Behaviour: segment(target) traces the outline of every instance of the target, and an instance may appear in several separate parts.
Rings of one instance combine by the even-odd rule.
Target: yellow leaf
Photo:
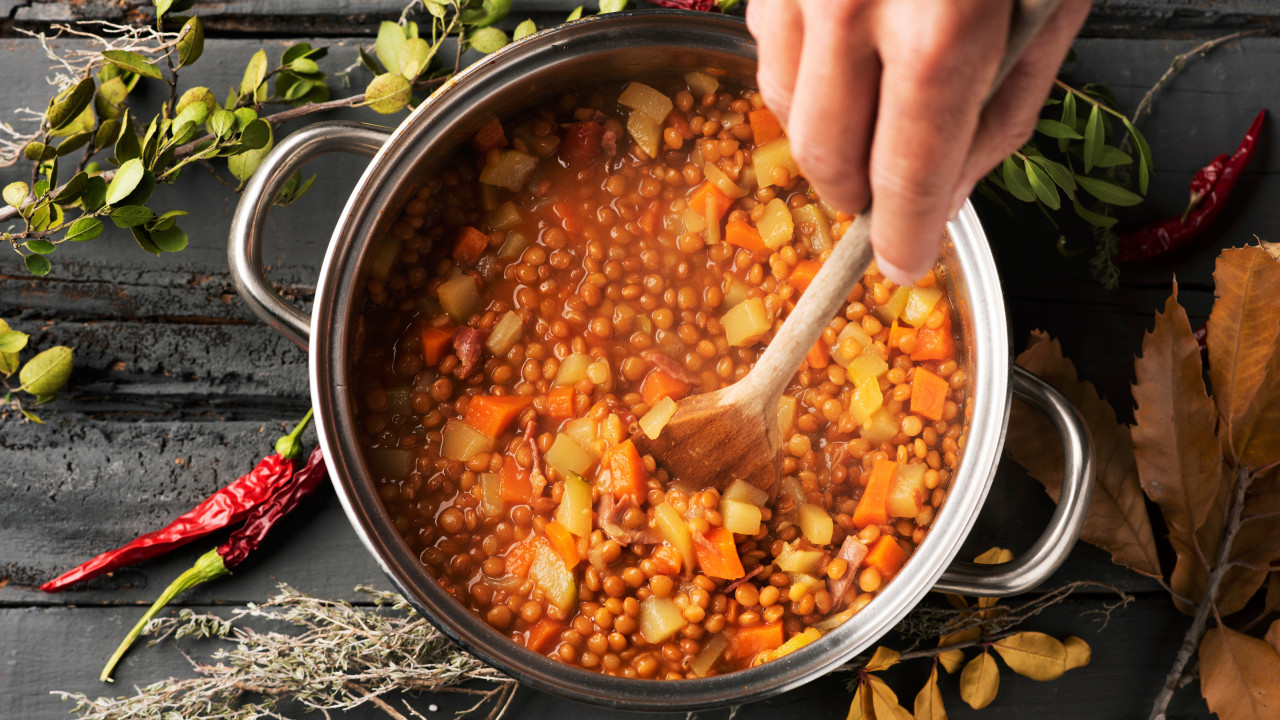
[[[996,547],[992,547],[975,558],[974,562],[978,564],[999,564],[1011,561],[1013,558],[1013,553],[1008,549]],[[978,598],[978,606],[981,608],[991,608],[998,602],[999,598],[983,596]]]
[[[875,720],[874,712],[871,706],[869,694],[866,690],[866,681],[860,681],[858,688],[855,692],[846,720]]]
[[[1066,671],[1067,651],[1062,642],[1046,634],[1037,632],[1021,632],[993,643],[994,648],[1014,672],[1037,681],[1046,681],[1058,678]]]
[[[1210,710],[1224,720],[1259,720],[1275,718],[1280,711],[1280,655],[1270,644],[1223,626],[1209,630],[1202,640],[1199,653],[1201,684],[1201,690]]]
[[[868,687],[876,720],[912,720],[912,714],[901,706],[895,694],[884,681],[874,676],[867,676]]]
[[[941,694],[937,684],[937,670],[936,666],[932,669],[928,680],[916,696],[914,704],[914,720],[946,720],[947,718]]]
[[[897,651],[881,646],[876,649],[872,657],[868,662],[865,668],[868,672],[872,672],[884,670],[897,664],[900,655]]]
[[[959,610],[965,609],[969,606],[966,598],[960,595],[952,593],[944,593],[945,598],[952,607]]]
[[[993,701],[997,693],[999,685],[999,672],[997,664],[988,652],[984,651],[981,655],[974,658],[967,664],[961,674],[960,681],[960,692],[962,700],[975,710],[984,708]]]
[[[1226,249],[1219,255],[1214,273],[1216,299],[1207,324],[1207,345],[1214,398],[1224,424],[1222,439],[1229,453],[1243,464],[1255,467],[1267,464],[1280,454],[1280,377],[1280,304],[1274,301],[1280,294],[1280,264],[1262,247]]]
[[[1280,653],[1280,618],[1272,623],[1265,635],[1265,639],[1277,653]]]
[[[1017,358],[1018,364],[1044,379],[1064,394],[1083,415],[1094,439],[1096,466],[1095,485],[1081,539],[1110,552],[1114,561],[1149,577],[1161,577],[1155,542],[1135,466],[1132,443],[1128,429],[1117,422],[1114,409],[1100,398],[1090,383],[1079,380],[1074,366],[1063,357],[1060,344],[1041,331],[1033,331],[1027,347]],[[1043,485],[1056,503],[1061,491],[1063,457],[1057,434],[1047,419],[1024,404],[1014,402],[1007,435],[1006,452]]]
[[[962,630],[940,636],[938,646],[941,647],[977,639],[981,634],[981,627],[974,626]]]
[[[1091,648],[1089,644],[1081,638],[1074,636],[1070,636],[1063,641],[1066,651],[1066,669],[1069,670],[1086,666],[1091,662]]]
[[[938,660],[948,674],[954,674],[960,667],[964,658],[964,652],[958,649],[941,652],[937,656]]]

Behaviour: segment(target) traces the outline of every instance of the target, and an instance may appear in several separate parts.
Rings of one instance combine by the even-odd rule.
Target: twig
[[[1210,569],[1206,588],[1191,625],[1184,636],[1173,665],[1158,696],[1153,704],[1148,720],[1165,720],[1165,711],[1182,678],[1184,671],[1194,656],[1206,629],[1207,622],[1211,613],[1216,614],[1216,598],[1222,580],[1230,566],[1229,558],[1232,546],[1242,523],[1241,518],[1246,494],[1255,477],[1245,467],[1237,467],[1237,480],[1213,566]]]
[[[1135,109],[1130,121],[1136,124],[1144,113],[1148,112],[1153,101],[1155,94],[1182,69],[1186,62],[1198,55],[1202,56],[1218,46],[1244,37],[1258,35],[1270,32],[1266,29],[1252,29],[1237,32],[1209,40],[1188,51],[1174,57],[1169,66],[1159,79],[1152,85],[1144,95]],[[1120,149],[1124,149],[1123,144]]]
[[[382,699],[372,694],[354,682],[347,682],[346,686],[359,696],[364,698],[371,703],[389,715],[395,720],[408,720],[408,718]]]

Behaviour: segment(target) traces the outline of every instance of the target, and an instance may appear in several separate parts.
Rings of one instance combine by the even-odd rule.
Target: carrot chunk
[[[491,438],[496,438],[511,427],[524,409],[532,402],[532,398],[519,395],[495,396],[478,395],[472,397],[468,403],[463,418],[465,423]]]
[[[547,398],[547,416],[552,419],[567,419],[574,416],[574,390],[572,386],[557,387],[549,392]]]
[[[730,244],[738,246],[753,251],[769,251],[757,229],[744,221],[732,221],[727,224],[725,231],[725,241]]]
[[[676,575],[680,572],[682,565],[682,559],[679,550],[668,544],[664,544],[653,550],[651,558],[654,563],[656,573],[663,575]]]
[[[881,574],[884,579],[888,579],[896,575],[906,559],[906,554],[893,536],[884,535],[879,538],[868,552],[864,560],[864,565],[876,568]]]
[[[563,624],[558,621],[544,617],[528,630],[524,646],[531,651],[541,653],[549,649],[554,641],[565,629]]]
[[[882,524],[888,521],[887,501],[890,488],[897,469],[897,462],[878,458],[874,464],[863,495],[856,508],[853,517],[854,524],[860,528],[873,524]]]
[[[600,465],[608,471],[609,477],[606,487],[616,496],[630,494],[639,502],[643,502],[648,490],[646,469],[637,449],[632,440],[628,439],[606,451]]]
[[[767,107],[749,111],[748,117],[754,141],[757,146],[767,143],[782,136],[783,130],[776,116]]]
[[[487,248],[490,239],[488,235],[471,226],[463,226],[459,231],[456,238],[452,253],[454,259],[467,264],[475,264]]]
[[[917,336],[917,330],[908,326],[898,324],[896,321],[891,327],[887,346],[890,348],[899,348],[903,339]]]
[[[947,380],[922,367],[917,367],[914,372],[911,394],[911,412],[935,421],[941,420],[949,389],[949,384]]]
[[[513,456],[507,454],[504,458],[500,475],[501,479],[499,490],[500,496],[504,503],[526,504],[530,502],[532,497],[532,485],[529,478],[529,472],[518,465]]]
[[[910,354],[913,361],[952,359],[955,354],[955,343],[952,331],[952,325],[949,310],[943,303],[939,303],[937,310],[943,314],[943,321],[937,329],[931,329],[927,325],[918,329],[916,349]]]
[[[427,326],[421,330],[421,343],[424,360],[427,365],[433,366],[437,365],[451,347],[454,333],[452,328],[445,329]]]
[[[472,138],[470,142],[473,149],[480,155],[485,155],[490,149],[505,147],[507,140],[500,121],[496,117],[484,125]]]
[[[733,641],[736,657],[744,659],[754,657],[757,653],[778,648],[783,642],[783,629],[781,620],[773,623],[757,625],[739,628],[734,636]]]
[[[689,384],[659,369],[654,369],[646,375],[641,385],[641,394],[646,404],[651,407],[665,396],[677,401],[689,391]]]
[[[695,537],[695,550],[699,565],[703,573],[709,577],[733,580],[743,577],[745,572],[739,556],[732,532],[723,527],[715,527],[702,536]]]
[[[800,260],[787,279],[790,283],[802,292],[805,291],[821,267],[821,263],[813,260]]]
[[[725,195],[714,183],[707,181],[697,188],[690,197],[689,206],[695,211],[704,215],[708,215],[708,203],[711,217],[718,224],[734,200]]]
[[[568,529],[558,522],[553,521],[546,524],[545,531],[546,536],[551,545],[564,561],[567,568],[573,570],[581,560],[576,542]]]
[[[820,337],[815,344],[806,355],[806,361],[810,368],[817,369],[827,368],[829,361],[829,356],[827,347]]]

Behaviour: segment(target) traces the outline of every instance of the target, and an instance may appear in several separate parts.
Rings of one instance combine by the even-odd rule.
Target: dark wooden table
[[[48,426],[0,419],[0,719],[53,720],[69,709],[50,690],[115,693],[189,670],[178,648],[170,643],[131,653],[108,688],[95,680],[104,658],[160,590],[204,550],[207,543],[92,583],[85,589],[47,597],[35,586],[87,557],[161,524],[245,470],[307,405],[306,354],[256,321],[235,294],[226,270],[226,231],[237,198],[207,175],[189,171],[180,188],[163,187],[157,196],[192,211],[190,248],[154,259],[114,228],[90,243],[58,251],[52,276],[32,279],[13,256],[0,260],[0,316],[31,335],[36,348],[62,342],[76,347],[76,370],[65,396],[44,410]],[[1031,212],[1010,216],[985,208],[983,217],[999,261],[1017,347],[1038,326],[1060,338],[1069,356],[1127,419],[1133,354],[1176,273],[1194,326],[1204,320],[1212,299],[1212,264],[1219,249],[1275,234],[1280,225],[1280,145],[1267,140],[1209,242],[1124,272],[1118,290],[1104,290],[1091,280],[1084,262],[1063,260],[1054,249],[1055,231]],[[1084,577],[1116,583],[1137,598],[1101,631],[1087,615],[1111,597],[1080,595],[1035,620],[1034,629],[1084,636],[1094,647],[1093,664],[1046,684],[1006,674],[998,697],[982,717],[1071,716],[1105,718],[1145,717],[1187,624],[1156,584],[1113,566],[1103,552],[1081,544],[1049,586]],[[1181,209],[1193,170],[1235,144],[1260,106],[1280,110],[1280,39],[1268,35],[1232,43],[1192,62],[1156,97],[1153,114],[1143,122],[1157,165],[1144,215],[1155,216]],[[1099,2],[1077,47],[1070,78],[1109,84],[1129,110],[1177,54],[1211,37],[1250,27],[1280,28],[1280,8],[1267,0],[1112,0]],[[278,581],[326,597],[360,601],[355,584],[387,586],[330,495],[313,504],[236,576],[194,589],[176,604],[219,613],[267,597]],[[399,0],[313,3],[229,1],[198,9],[211,36],[194,75],[216,90],[238,83],[245,59],[261,45],[272,57],[302,36],[334,47],[327,66],[334,71],[349,63],[357,44],[370,44],[379,20],[399,15]],[[273,281],[304,301],[311,292],[332,223],[361,169],[361,160],[328,157],[311,167],[321,175],[309,197],[270,217],[268,257]],[[44,103],[46,62],[36,42],[14,31],[84,16],[129,18],[137,2],[114,4],[0,0],[0,106],[7,121],[13,108]],[[1004,464],[966,554],[997,543],[1017,550],[1028,546],[1053,508],[1037,484],[1011,463]],[[745,710],[738,717],[844,717],[850,700],[842,679],[829,677]],[[616,715],[522,689],[510,717],[603,717]],[[507,25],[531,15],[542,25],[563,17],[578,0],[519,1]],[[1207,710],[1194,685],[1176,695],[1170,717],[1204,717]],[[958,698],[954,676],[942,682],[952,718],[974,715]],[[423,697],[416,707],[457,707],[449,697]],[[0,185],[22,177],[27,170],[0,169]],[[371,708],[350,717],[381,716]]]

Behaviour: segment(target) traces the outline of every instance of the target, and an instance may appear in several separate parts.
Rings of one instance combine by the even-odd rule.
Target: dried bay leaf
[[[947,716],[945,710],[942,697],[937,684],[937,669],[936,664],[932,669],[928,680],[916,696],[913,707],[915,720],[946,720]]]
[[[1066,672],[1067,652],[1065,645],[1057,639],[1044,633],[1027,631],[1015,634],[995,642],[992,646],[1013,672],[1038,681],[1046,681],[1056,679]]]
[[[876,720],[912,720],[912,714],[901,706],[896,695],[884,681],[874,676],[867,676],[867,687],[870,695],[872,707]]]
[[[1233,457],[1244,464],[1256,467],[1272,462],[1280,453],[1280,385],[1280,304],[1275,301],[1280,295],[1280,264],[1262,247],[1225,249],[1218,258],[1214,274],[1216,299],[1207,324],[1207,345],[1214,398],[1225,426],[1222,439]]]
[[[975,710],[984,708],[994,700],[999,688],[999,670],[995,661],[985,649],[982,654],[972,659],[965,667],[961,674],[960,683],[960,692],[962,700]]]
[[[1199,651],[1201,690],[1210,710],[1224,720],[1256,720],[1273,719],[1280,715],[1280,655],[1270,644],[1223,626],[1209,629],[1202,640]]]
[[[1063,641],[1064,646],[1067,654],[1066,663],[1067,670],[1075,669],[1081,667],[1087,666],[1091,661],[1091,648],[1089,644],[1081,638],[1074,636],[1070,636]]]
[[[880,645],[874,652],[872,657],[868,662],[865,668],[867,672],[873,672],[885,670],[897,664],[900,656],[898,652]]]
[[[973,561],[977,564],[984,564],[989,565],[1000,564],[1012,561],[1014,555],[1009,549],[993,547],[977,556]],[[978,608],[991,608],[999,601],[999,597],[986,596],[977,598]]]
[[[1266,582],[1268,573],[1253,568],[1269,566],[1280,559],[1280,471],[1274,469],[1255,478],[1246,495],[1242,515],[1245,519],[1234,541],[1229,557],[1230,561],[1237,564],[1229,569],[1220,586],[1218,605],[1220,613],[1225,614],[1239,610]]]
[[[1161,576],[1155,541],[1138,478],[1129,430],[1116,421],[1114,409],[1099,397],[1092,384],[1079,380],[1074,366],[1064,358],[1059,343],[1038,329],[1032,332],[1028,347],[1015,359],[1019,365],[1044,379],[1065,395],[1082,413],[1091,431],[1095,446],[1096,476],[1093,494],[1081,539],[1110,552],[1114,561],[1144,575],[1157,578]],[[1040,482],[1056,503],[1061,491],[1063,458],[1059,439],[1050,422],[1036,411],[1022,403],[1014,402],[1007,435],[1006,452]]]
[[[867,686],[867,682],[864,680],[859,682],[858,688],[855,692],[846,720],[875,720],[875,715],[872,707],[870,695]]]
[[[954,649],[941,652],[936,656],[939,662],[948,674],[953,674],[960,668],[964,658],[963,650]]]

